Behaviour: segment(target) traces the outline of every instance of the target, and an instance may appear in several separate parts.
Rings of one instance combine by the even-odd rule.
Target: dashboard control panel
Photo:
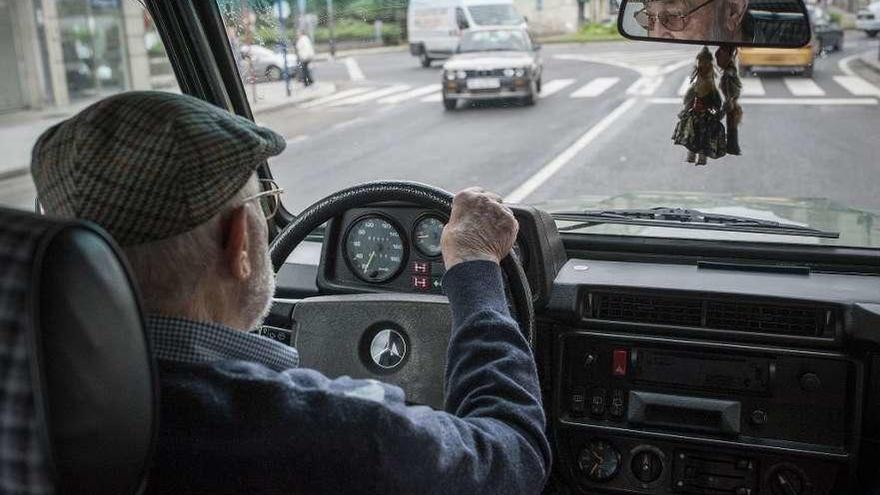
[[[853,392],[861,375],[859,364],[838,353],[738,345],[571,330],[560,334],[557,344],[559,387],[555,407],[560,442],[572,438],[566,453],[570,476],[589,493],[607,488],[649,493],[720,493],[741,495],[807,493],[827,493],[816,489],[822,484],[805,474],[827,476],[839,469],[853,453],[860,408]],[[789,455],[777,456],[778,451],[788,451]]]

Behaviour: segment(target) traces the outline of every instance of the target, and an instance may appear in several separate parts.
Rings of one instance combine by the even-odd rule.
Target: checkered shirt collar
[[[147,328],[151,335],[154,354],[157,360],[190,363],[205,363],[222,360],[239,360],[259,363],[275,371],[280,371],[297,367],[299,363],[298,352],[293,348],[265,337],[232,329],[220,324],[194,321],[180,318],[151,315],[147,319]]]

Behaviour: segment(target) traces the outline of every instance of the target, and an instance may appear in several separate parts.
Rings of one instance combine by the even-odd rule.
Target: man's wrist
[[[462,255],[454,254],[448,256],[444,254],[444,264],[447,270],[449,270],[456,265],[470,261],[491,261],[499,265],[500,261],[497,256],[484,253],[470,253]]]

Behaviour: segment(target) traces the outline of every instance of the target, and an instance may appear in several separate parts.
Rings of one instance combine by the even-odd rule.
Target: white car
[[[532,41],[527,31],[521,28],[495,28],[468,31],[463,37],[456,54],[444,64],[442,94],[445,110],[454,110],[459,100],[486,100],[515,99],[526,105],[533,105],[540,91],[543,68],[539,52],[540,46]]]
[[[857,29],[862,30],[870,37],[875,37],[880,31],[880,1],[872,3],[866,7],[861,9],[857,12],[856,25]]]
[[[241,45],[241,53],[243,65],[242,69],[250,72],[251,76],[258,80],[263,79],[271,81],[276,81],[283,78],[285,65],[283,54],[262,46],[256,45]],[[295,69],[298,65],[297,57],[291,48],[287,54],[287,67],[293,77]]]

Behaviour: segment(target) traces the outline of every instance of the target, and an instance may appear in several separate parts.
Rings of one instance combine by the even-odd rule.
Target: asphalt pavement
[[[669,140],[679,111],[683,85],[699,47],[653,43],[616,42],[543,46],[544,92],[533,108],[503,102],[461,106],[457,111],[444,111],[440,101],[441,64],[425,70],[405,51],[356,55],[314,64],[316,79],[335,84],[336,93],[257,115],[257,121],[276,130],[289,140],[285,153],[270,160],[272,172],[285,191],[284,204],[293,212],[336,190],[365,181],[383,179],[416,180],[454,191],[476,183],[524,204],[573,197],[602,198],[626,193],[652,191],[703,192],[772,197],[822,197],[848,205],[880,210],[880,142],[880,74],[868,69],[856,56],[877,47],[878,40],[867,40],[862,33],[848,31],[844,50],[818,60],[813,79],[781,74],[763,74],[746,78],[743,99],[745,114],[739,134],[744,155],[716,160],[701,168],[684,162],[685,151]],[[0,204],[32,205],[32,187],[26,176],[0,181]]]

